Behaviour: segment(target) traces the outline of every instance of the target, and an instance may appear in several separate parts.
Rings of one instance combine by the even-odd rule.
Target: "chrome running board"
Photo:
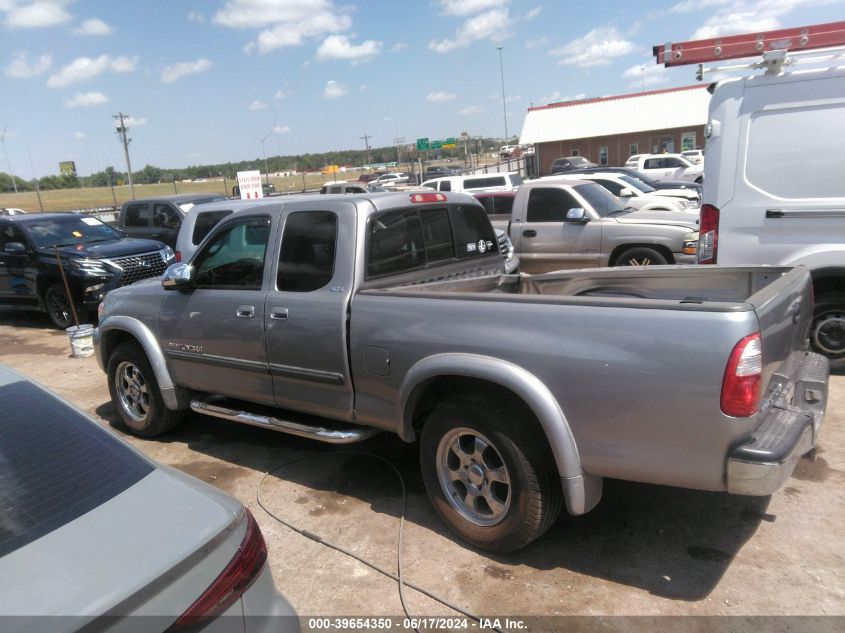
[[[381,431],[372,427],[349,425],[326,426],[313,424],[308,424],[287,420],[283,420],[270,415],[259,414],[241,410],[232,409],[200,399],[193,399],[190,403],[190,408],[195,412],[232,421],[270,429],[298,436],[333,444],[349,444],[367,440]],[[306,416],[311,419],[318,420],[312,416]]]

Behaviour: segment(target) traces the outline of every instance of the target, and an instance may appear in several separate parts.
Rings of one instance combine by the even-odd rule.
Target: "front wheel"
[[[837,292],[829,292],[819,295],[816,299],[810,337],[813,350],[828,357],[832,361],[845,359],[845,293]]]
[[[60,329],[66,329],[74,325],[73,314],[70,301],[63,285],[57,283],[50,286],[46,291],[44,295],[44,302],[47,313],[54,326]]]
[[[668,263],[666,257],[654,249],[646,247],[635,247],[627,250],[620,254],[616,259],[614,265],[617,266],[635,266],[664,265]]]
[[[508,553],[527,545],[548,530],[559,514],[563,498],[554,459],[542,433],[527,418],[529,413],[493,397],[477,395],[445,402],[435,408],[423,428],[420,445],[422,475],[429,496],[436,510],[449,527],[463,539],[478,548],[497,553]]]
[[[109,357],[107,376],[110,395],[123,427],[133,434],[142,437],[152,437],[163,434],[178,425],[184,416],[185,411],[173,411],[166,408],[160,394],[153,370],[144,352],[134,344],[124,343],[117,346]]]

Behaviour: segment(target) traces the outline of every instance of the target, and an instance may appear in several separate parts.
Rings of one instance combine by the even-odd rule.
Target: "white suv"
[[[661,190],[656,190],[637,178],[610,172],[600,172],[596,173],[571,173],[559,174],[554,178],[564,178],[576,180],[588,180],[599,184],[619,198],[623,205],[637,210],[654,211],[685,211],[691,208],[688,200],[674,196]],[[664,190],[670,192],[675,190]]]

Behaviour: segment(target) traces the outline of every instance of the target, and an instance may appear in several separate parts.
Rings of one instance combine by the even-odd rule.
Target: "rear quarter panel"
[[[408,370],[421,359],[440,353],[457,352],[482,355],[515,364],[539,378],[555,396],[574,434],[585,473],[616,478],[712,490],[724,490],[725,455],[738,438],[749,435],[755,421],[727,419],[719,409],[720,388],[727,360],[734,343],[758,328],[754,311],[714,312],[680,309],[627,309],[612,301],[598,299],[588,305],[562,300],[557,304],[517,300],[474,300],[467,297],[415,297],[367,291],[353,297],[351,331],[352,369],[356,387],[356,407],[359,422],[397,430],[398,393]],[[373,375],[365,362],[366,349],[385,349],[390,359],[388,376]]]

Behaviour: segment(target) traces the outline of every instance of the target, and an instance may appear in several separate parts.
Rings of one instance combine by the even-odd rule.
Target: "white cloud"
[[[690,13],[704,10],[717,6],[719,7],[733,4],[735,0],[686,0],[674,5],[670,9],[670,13]]]
[[[112,28],[105,22],[96,18],[92,18],[82,22],[78,28],[73,31],[74,35],[87,36],[97,36],[108,35],[112,33]]]
[[[693,33],[692,39],[705,39],[728,35],[777,29],[781,24],[775,16],[765,16],[750,12],[738,13],[720,14],[712,18]]]
[[[426,101],[434,103],[445,102],[454,100],[458,97],[456,94],[443,91],[438,91],[429,93],[426,97]]]
[[[442,14],[445,15],[462,17],[475,14],[486,11],[490,9],[503,7],[509,4],[510,0],[441,0],[441,4],[443,9]]]
[[[510,34],[508,30],[511,20],[507,9],[496,8],[468,19],[457,29],[454,38],[437,41],[431,40],[428,45],[429,49],[439,53],[446,53],[458,48],[463,48],[479,40],[487,39],[498,41],[508,38]]]
[[[64,9],[70,0],[38,0],[33,2],[19,3],[13,2],[7,3],[5,25],[10,29],[40,28],[56,26],[71,20],[71,15]]]
[[[200,23],[205,23],[206,19],[205,15],[199,12],[192,10],[187,14],[187,20]]]
[[[65,102],[65,106],[69,108],[78,108],[98,106],[109,102],[109,97],[101,92],[88,92],[86,93],[78,93],[71,99]]]
[[[281,100],[285,99],[288,95],[284,92],[281,90],[277,90],[274,95],[274,99],[279,100]]]
[[[538,16],[542,12],[542,7],[535,7],[530,10],[525,14],[524,19],[526,21],[532,20]]]
[[[458,112],[462,115],[471,115],[480,113],[484,111],[483,108],[476,105],[473,105],[462,109]]]
[[[86,136],[83,132],[79,131],[78,131],[73,134],[74,139],[79,140],[86,140]]]
[[[542,103],[557,103],[571,101],[578,101],[586,98],[586,93],[579,93],[573,96],[567,95],[563,95],[558,91],[554,91],[551,95],[542,97],[541,100]]]
[[[76,83],[87,81],[107,72],[123,74],[134,72],[140,57],[112,57],[105,54],[96,58],[80,57],[75,60],[55,74],[49,77],[47,85],[52,88],[61,88]]]
[[[629,87],[640,89],[651,87],[668,82],[668,75],[667,70],[664,66],[651,63],[638,65],[629,68],[623,72],[623,77],[630,79]]]
[[[6,68],[4,72],[5,76],[12,78],[26,79],[40,75],[47,71],[52,65],[52,56],[49,54],[43,54],[36,60],[30,61],[25,53],[21,53],[14,58]]]
[[[182,62],[167,66],[162,70],[161,77],[161,81],[165,83],[173,83],[185,76],[201,73],[210,69],[213,65],[211,61],[207,59],[202,58],[192,62]]]
[[[408,49],[409,45],[407,43],[403,42],[396,42],[391,48],[391,52],[398,52],[403,50]]]
[[[540,38],[525,41],[525,48],[530,50],[531,49],[543,47],[547,47],[550,42],[548,38],[542,35]]]
[[[343,85],[334,80],[329,80],[326,84],[323,95],[324,99],[336,99],[348,94],[348,89]]]
[[[682,2],[673,6],[671,11],[682,13],[718,7],[717,11],[700,27],[692,34],[691,39],[705,39],[729,35],[778,29],[782,26],[780,18],[803,7],[810,6],[814,8],[818,6],[841,3],[840,0],[698,0],[694,2]]]
[[[132,127],[138,127],[146,125],[148,121],[145,117],[140,117],[124,116],[124,123],[127,128]]]
[[[259,100],[254,100],[248,107],[249,111],[257,111],[267,109],[268,105],[264,102]]]
[[[357,46],[353,45],[347,36],[343,35],[329,35],[322,43],[318,49],[317,54],[317,59],[322,61],[333,60],[350,60],[354,63],[371,59],[381,52],[382,42],[372,40],[368,40]]]
[[[609,27],[605,26],[594,29],[581,38],[577,39],[562,47],[550,51],[550,55],[558,58],[558,63],[562,65],[574,65],[583,68],[610,64],[612,59],[629,54],[637,49],[634,44],[624,39],[615,27]]]
[[[331,0],[227,0],[224,6],[216,12],[212,19],[214,23],[232,28],[245,29],[262,29],[256,40],[249,42],[244,48],[245,52],[250,53],[257,49],[259,53],[265,54],[282,47],[302,45],[307,39],[317,39],[333,33],[338,33],[351,29],[352,19],[343,12],[349,9],[337,9]]]
[[[291,131],[291,127],[288,125],[278,125],[278,124],[273,128],[273,132],[277,134],[283,134],[288,133]]]

